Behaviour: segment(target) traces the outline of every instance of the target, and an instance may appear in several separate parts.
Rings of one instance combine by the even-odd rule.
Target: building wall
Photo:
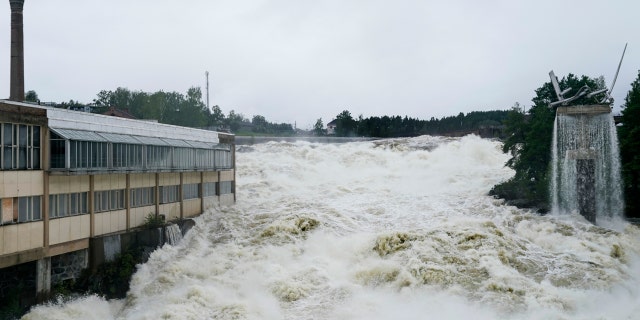
[[[130,188],[153,187],[156,185],[155,173],[142,173],[140,174],[130,174]]]
[[[160,173],[159,176],[159,186],[163,186],[178,185],[180,184],[180,174],[178,173]]]
[[[126,230],[126,210],[118,210],[116,211],[110,211],[98,213],[95,213],[94,220],[94,236],[97,236]]]
[[[32,196],[42,195],[44,190],[43,187],[44,175],[44,171],[40,170],[23,170],[19,171],[0,171],[0,198]]]
[[[91,219],[89,214],[84,214],[82,215],[52,219],[49,222],[49,245],[54,245],[71,241],[83,239],[90,237],[90,223]]]
[[[0,255],[13,253],[19,251],[24,251],[39,248],[44,246],[44,241],[43,237],[44,231],[44,223],[40,221],[0,226],[0,251]]]
[[[126,174],[119,174],[111,173],[113,174],[94,175],[94,191],[117,190],[126,188]]]
[[[164,215],[166,221],[169,221],[180,218],[180,202],[177,202],[173,203],[161,204],[159,207],[159,214]]]
[[[196,216],[201,213],[201,200],[199,197],[198,199],[194,199],[184,200],[183,203],[183,217],[192,217]]]
[[[220,171],[220,181],[233,181],[234,179],[234,170],[227,170],[223,171]]]
[[[147,216],[154,214],[156,210],[154,205],[150,206],[146,206],[133,208],[130,209],[130,216],[129,214],[130,219],[129,224],[130,228],[135,228],[140,226],[144,224]]]
[[[212,171],[208,172],[204,172],[203,175],[203,182],[217,182],[218,180],[218,172],[215,172]]]

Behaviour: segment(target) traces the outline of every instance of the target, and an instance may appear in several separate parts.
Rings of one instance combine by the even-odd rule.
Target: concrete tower
[[[10,100],[23,102],[25,97],[24,86],[24,57],[23,34],[23,10],[24,0],[9,0],[11,11],[11,51],[10,74]]]

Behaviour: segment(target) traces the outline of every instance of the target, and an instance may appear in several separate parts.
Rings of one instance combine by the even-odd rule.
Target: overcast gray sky
[[[570,73],[595,77],[603,74],[610,85],[625,42],[630,43],[614,91],[616,112],[640,69],[640,2],[631,0],[585,1],[539,0],[534,1],[462,0],[433,1],[423,0],[200,0],[179,1],[152,0],[26,0],[24,13],[25,69],[25,90],[35,90],[42,101],[92,101],[100,90],[113,90],[120,87],[151,92],[160,90],[185,92],[190,86],[200,86],[205,93],[205,71],[210,71],[210,100],[226,113],[232,109],[249,117],[259,114],[274,122],[296,122],[299,128],[310,128],[319,117],[326,123],[345,109],[357,116],[405,115],[425,119],[478,110],[508,109],[517,101],[529,107],[536,88],[546,82],[551,68],[560,77]],[[8,1],[4,0],[0,23],[1,36],[0,57],[6,57],[0,67],[0,97],[9,97],[10,11]]]

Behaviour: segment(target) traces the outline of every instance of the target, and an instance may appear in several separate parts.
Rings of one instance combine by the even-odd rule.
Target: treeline
[[[423,135],[445,135],[474,132],[480,129],[492,127],[497,128],[501,127],[502,123],[507,117],[508,111],[503,110],[485,111],[474,111],[466,114],[460,113],[456,116],[444,117],[440,119],[432,118],[429,120],[422,120],[405,116],[388,116],[364,118],[361,116],[354,120],[349,111],[345,110],[336,116],[335,123],[335,136],[361,136],[385,138],[390,137],[405,137]],[[326,134],[322,129],[322,119],[318,119],[314,131],[317,134]]]
[[[208,128],[218,130],[226,130],[236,133],[240,131],[244,133],[275,134],[291,135],[295,132],[291,124],[281,123],[272,123],[266,120],[264,116],[256,115],[251,120],[232,109],[225,115],[219,106],[215,105],[209,109],[203,102],[201,89],[197,87],[189,88],[186,93],[157,91],[157,92],[132,91],[126,88],[119,87],[115,90],[101,90],[91,105],[92,113],[104,113],[111,107],[126,111],[138,119],[152,119],[162,123],[197,128]],[[86,105],[73,100],[54,105],[59,108],[72,109],[81,108]],[[27,101],[39,102],[36,91],[28,91],[26,97]]]

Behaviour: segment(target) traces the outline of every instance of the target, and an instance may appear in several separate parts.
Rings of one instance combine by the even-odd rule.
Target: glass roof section
[[[69,129],[49,128],[55,133],[65,139],[71,140],[119,143],[145,145],[169,146],[190,148],[209,149],[220,148],[219,144],[212,142],[211,143],[205,142],[188,140],[176,139],[162,138],[147,136],[127,135],[121,134]]]
[[[189,141],[185,140],[185,142],[186,142],[194,148],[205,149],[213,149],[215,145],[216,144],[203,142],[197,141]]]
[[[72,140],[89,141],[104,142],[108,142],[108,140],[94,132],[90,131],[75,130],[69,129],[60,129],[52,128],[50,129],[60,136],[66,139]]]
[[[192,146],[185,141],[184,140],[170,139],[166,138],[162,138],[162,140],[166,142],[167,144],[168,145],[176,147],[182,147],[191,148]]]
[[[98,134],[103,137],[108,141],[114,143],[136,144],[141,144],[141,142],[133,136],[119,134],[109,133],[99,132],[96,134]]]
[[[167,146],[167,143],[161,139],[156,137],[138,136],[136,136],[136,139],[140,141],[143,144],[148,145]]]

